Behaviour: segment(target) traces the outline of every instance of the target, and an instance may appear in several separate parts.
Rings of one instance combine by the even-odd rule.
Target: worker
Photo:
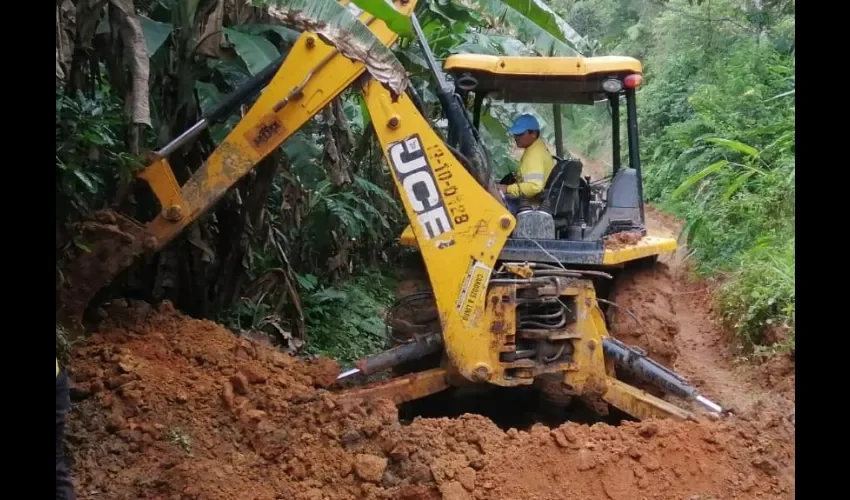
[[[67,374],[64,370],[60,370],[57,356],[56,363],[56,496],[57,500],[75,500],[75,495],[67,464],[64,455],[63,446],[65,423],[65,419],[70,406],[69,385]]]
[[[542,192],[549,175],[554,167],[554,160],[540,136],[540,126],[538,121],[532,114],[521,114],[514,122],[509,131],[514,137],[517,146],[524,149],[520,162],[519,172],[515,183],[506,185],[500,185],[499,189],[505,196],[507,207],[515,216],[519,208],[520,198],[524,198],[532,203],[538,204],[542,201],[539,196]]]

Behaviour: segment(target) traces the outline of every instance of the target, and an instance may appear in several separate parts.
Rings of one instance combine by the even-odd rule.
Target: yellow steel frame
[[[492,269],[508,237],[515,226],[515,220],[508,210],[485,190],[459,162],[406,95],[393,104],[389,92],[373,79],[365,84],[364,95],[375,129],[399,192],[430,278],[440,316],[446,351],[452,363],[464,377],[473,380],[486,380],[494,367],[490,349],[491,337],[485,315],[487,289]]]
[[[566,77],[580,77],[595,74],[642,73],[642,66],[639,60],[630,57],[618,56],[582,57],[535,57],[513,56],[499,56],[476,54],[456,54],[447,58],[444,64],[445,71],[458,72],[465,71],[490,73],[494,75],[511,76],[548,76],[553,78]]]

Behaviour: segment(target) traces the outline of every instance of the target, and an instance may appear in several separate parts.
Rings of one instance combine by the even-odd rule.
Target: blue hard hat
[[[509,132],[513,135],[520,135],[528,131],[540,131],[540,126],[538,121],[532,114],[523,114],[516,118],[512,126],[510,127]]]

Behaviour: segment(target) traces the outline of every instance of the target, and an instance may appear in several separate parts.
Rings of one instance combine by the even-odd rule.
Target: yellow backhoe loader
[[[92,251],[80,254],[70,267],[70,275],[90,278],[59,287],[57,315],[76,321],[93,295],[140,255],[161,249],[215,204],[240,179],[350,85],[360,88],[410,223],[400,238],[403,244],[417,247],[425,264],[439,318],[439,330],[411,337],[392,349],[360,362],[354,372],[370,374],[436,355],[440,360],[425,369],[348,392],[351,398],[387,397],[400,404],[462,384],[490,384],[506,387],[527,386],[544,380],[551,391],[609,404],[638,419],[653,416],[689,418],[693,413],[620,381],[617,372],[628,372],[678,397],[698,402],[712,412],[723,411],[670,370],[646,357],[646,353],[609,335],[594,283],[610,278],[607,269],[675,250],[676,239],[646,232],[642,190],[634,89],[641,84],[641,63],[628,57],[502,57],[466,54],[450,56],[443,65],[451,80],[438,67],[413,12],[416,0],[395,0],[395,8],[412,19],[414,30],[435,79],[435,89],[450,127],[447,140],[425,118],[412,91],[396,95],[366,72],[366,67],[312,33],[302,33],[285,59],[256,75],[210,115],[154,155],[139,177],[146,181],[162,208],[146,225],[125,216],[108,217],[112,234],[98,233],[84,244]],[[614,146],[613,176],[606,189],[582,176],[582,164],[574,160],[557,158],[539,206],[524,206],[516,217],[509,212],[493,178],[477,129],[482,103],[487,96],[508,101],[583,105],[605,99],[611,103]],[[193,139],[199,132],[257,94],[256,102],[196,173],[181,187],[167,162],[169,154]],[[359,19],[388,47],[398,38],[383,22],[358,11]],[[629,165],[619,165],[619,104],[625,99]],[[607,249],[604,239],[614,233],[636,234],[630,243]],[[474,102],[471,119],[462,98],[471,96]]]

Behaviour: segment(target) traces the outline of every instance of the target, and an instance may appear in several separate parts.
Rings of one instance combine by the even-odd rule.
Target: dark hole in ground
[[[544,400],[536,388],[528,387],[507,388],[495,386],[490,386],[480,390],[452,389],[417,400],[399,405],[399,417],[403,424],[410,423],[415,417],[432,418],[456,418],[466,413],[477,414],[487,417],[503,430],[513,429],[526,430],[539,423],[553,428],[567,422],[574,422],[590,425],[600,421],[615,426],[624,421],[635,421],[630,416],[610,406],[609,415],[601,417],[576,397],[566,408]]]

